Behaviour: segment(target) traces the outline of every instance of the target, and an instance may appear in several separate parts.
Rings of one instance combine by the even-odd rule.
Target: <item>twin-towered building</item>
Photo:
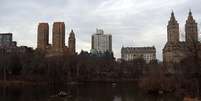
[[[197,58],[195,57],[201,58],[201,44],[198,39],[198,29],[196,21],[194,19],[191,11],[189,11],[189,13],[188,17],[186,21],[185,28],[185,41],[180,41],[179,23],[177,21],[175,17],[173,12],[171,13],[171,17],[168,23],[167,28],[167,43],[166,43],[164,48],[163,49],[163,59],[164,63],[170,64],[179,63],[184,59],[189,58],[187,57],[192,57]],[[148,64],[151,60],[155,60],[156,58],[156,51],[154,47],[122,47],[121,51],[121,55],[122,59],[128,61],[139,58],[143,58]]]
[[[53,45],[49,44],[49,24],[47,23],[39,23],[38,28],[37,45],[37,49],[40,51],[45,52],[47,56],[51,56],[64,55],[74,55],[76,52],[75,47],[76,49],[76,42],[75,35],[72,29],[71,31],[68,40],[68,46],[65,45],[65,26],[64,22],[54,22],[52,30],[52,44]]]
[[[167,28],[167,42],[163,50],[163,61],[166,63],[178,63],[180,62],[187,57],[194,55],[198,55],[200,54],[201,50],[201,44],[198,40],[198,29],[197,24],[192,15],[192,13],[190,10],[188,17],[186,21],[185,28],[185,41],[180,41],[179,35],[180,36],[179,28],[179,24],[176,19],[173,12],[171,13],[171,17],[168,23]],[[195,54],[191,52],[193,52],[198,52],[198,54],[197,53]]]

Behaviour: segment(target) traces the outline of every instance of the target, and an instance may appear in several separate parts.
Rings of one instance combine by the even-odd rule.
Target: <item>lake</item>
[[[106,83],[87,83],[89,84],[72,85],[60,86],[54,87],[56,86],[24,86],[20,87],[18,86],[0,87],[0,101],[182,101],[182,100],[175,96],[170,94],[170,95],[157,96],[149,95],[144,93],[136,86],[132,83],[124,84],[119,84],[113,85],[110,83],[104,84]],[[68,96],[64,98],[52,97],[56,94],[61,91],[67,92],[66,93],[70,96]]]

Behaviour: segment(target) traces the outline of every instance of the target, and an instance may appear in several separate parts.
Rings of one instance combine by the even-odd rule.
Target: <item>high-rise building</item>
[[[190,10],[189,14],[188,18],[187,18],[185,26],[186,38],[186,42],[190,43],[189,42],[191,43],[192,42],[198,42],[198,33],[197,24],[194,19],[192,15],[192,13]]]
[[[75,54],[76,46],[74,45],[76,45],[75,41],[76,43],[75,35],[73,31],[74,30],[71,30],[68,40],[68,45],[69,49],[68,47],[69,51],[70,54]]]
[[[194,49],[188,49],[191,48],[196,48],[194,47],[190,47],[193,46],[200,47],[201,49],[201,43],[199,42],[198,41],[198,37],[197,24],[193,18],[192,13],[190,10],[188,17],[186,21],[185,27],[186,41],[179,41],[179,26],[174,16],[174,14],[172,11],[171,17],[168,24],[167,29],[167,41],[165,47],[163,49],[163,61],[166,63],[178,63],[180,62],[187,57],[192,55],[192,52],[190,51],[194,50],[195,51]],[[189,44],[189,43],[193,43],[194,44]],[[197,49],[196,50],[197,51],[198,51]]]
[[[149,63],[153,60],[156,60],[156,51],[155,47],[122,47],[121,50],[121,59],[122,59],[126,61],[131,61],[137,59],[143,59],[147,62],[145,63]]]
[[[53,45],[49,44],[49,27],[48,23],[39,23],[38,28],[37,46],[37,49],[40,51],[45,52],[43,53],[47,55],[45,56],[49,56],[66,55],[74,55],[76,52],[76,48],[75,50],[76,44],[75,34],[72,30],[69,36],[69,40],[68,43],[69,47],[67,46],[65,46],[65,26],[64,22],[55,22],[53,23],[52,34],[52,44]]]
[[[46,50],[48,45],[49,45],[49,27],[48,23],[39,23],[38,28],[37,34],[38,32],[37,36],[38,34],[37,39],[37,49],[39,49],[45,51]]]
[[[171,17],[168,23],[167,28],[167,36],[168,34],[167,38],[169,39],[167,39],[169,43],[175,43],[179,42],[179,25],[176,19],[175,18],[173,11],[171,14]]]
[[[55,51],[62,52],[65,46],[65,26],[64,22],[55,22],[53,25],[53,30],[52,31],[53,35],[52,39],[53,37],[52,41],[53,39],[53,47]]]
[[[108,52],[112,52],[112,35],[108,34],[104,34],[104,31],[101,29],[97,29],[95,34],[92,35],[92,51],[96,51],[101,53]]]
[[[13,41],[12,37],[12,33],[0,33],[0,47],[9,47],[16,46],[17,43],[14,41]]]

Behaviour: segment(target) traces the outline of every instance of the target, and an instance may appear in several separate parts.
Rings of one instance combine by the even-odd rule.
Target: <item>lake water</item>
[[[15,87],[0,87],[0,101],[183,101],[178,98],[172,95],[157,96],[149,95],[146,94],[140,91],[135,85],[136,84],[129,83],[131,84],[118,84],[115,86],[109,83],[107,84],[96,84],[92,84],[72,85],[55,87],[41,86],[35,86]],[[67,97],[63,98],[59,98],[51,97],[61,91],[65,91],[70,95]]]

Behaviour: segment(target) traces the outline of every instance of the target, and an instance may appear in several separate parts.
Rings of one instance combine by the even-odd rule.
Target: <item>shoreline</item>
[[[33,86],[48,85],[52,85],[47,82],[35,82],[31,81],[17,80],[8,80],[6,81],[0,80],[0,86]],[[73,85],[88,84],[92,84],[94,83],[99,84],[103,84],[116,83],[120,83],[118,84],[125,83],[130,83],[137,84],[137,81],[126,81],[128,80],[122,81],[104,81],[100,80],[102,81],[79,81],[81,82],[74,81],[63,83],[60,84],[67,85]]]
[[[6,81],[0,80],[0,86],[19,86],[32,85],[45,85],[44,81],[43,83],[42,81],[41,83],[28,81],[18,80],[8,80]]]

